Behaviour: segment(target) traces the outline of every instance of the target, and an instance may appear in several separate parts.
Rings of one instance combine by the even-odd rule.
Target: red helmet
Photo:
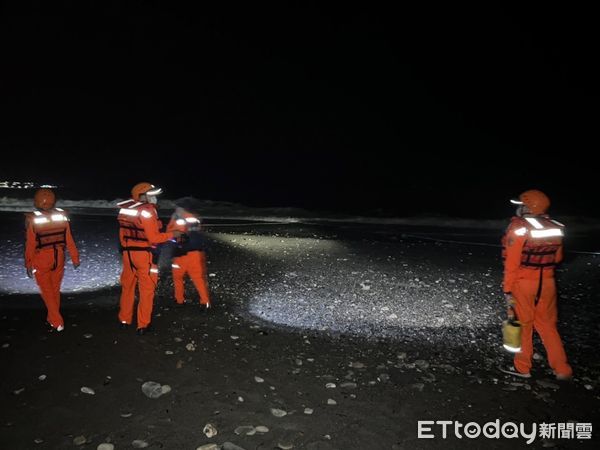
[[[36,191],[34,198],[34,206],[39,209],[47,210],[53,208],[55,204],[56,198],[54,193],[52,190],[45,188],[41,188]]]
[[[529,190],[524,192],[519,196],[519,200],[510,200],[514,204],[520,204],[525,205],[532,214],[544,214],[548,209],[550,205],[550,201],[547,195],[541,191],[537,190]]]
[[[135,185],[132,189],[131,194],[133,199],[140,202],[140,196],[144,194],[156,196],[162,192],[162,189],[151,184],[147,182],[142,182]]]

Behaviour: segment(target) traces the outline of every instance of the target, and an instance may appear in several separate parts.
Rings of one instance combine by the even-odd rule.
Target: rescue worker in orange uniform
[[[60,312],[60,305],[61,299],[60,290],[64,273],[65,259],[65,246],[68,251],[75,269],[79,268],[80,262],[78,250],[72,236],[68,217],[63,209],[55,207],[56,198],[54,193],[51,189],[41,188],[36,191],[34,198],[34,205],[36,209],[30,213],[26,213],[25,265],[28,277],[34,277],[40,289],[41,295],[47,309],[47,321],[52,330],[60,331],[64,330],[64,320]]]
[[[199,300],[202,311],[207,311],[211,306],[210,296],[207,279],[206,258],[204,247],[204,241],[201,231],[201,219],[183,207],[178,206],[172,216],[167,231],[178,230],[185,234],[176,240],[177,245],[173,253],[172,268],[175,302],[179,305],[185,304],[185,291],[184,278],[187,273],[194,284],[199,295]]]
[[[514,356],[514,366],[501,371],[525,378],[529,378],[533,351],[533,329],[537,331],[547,352],[548,362],[558,380],[567,380],[573,375],[557,329],[557,296],[554,269],[563,259],[563,247],[564,225],[554,220],[546,213],[550,205],[550,199],[540,190],[529,190],[522,193],[517,200],[511,200],[511,203],[518,205],[517,214],[512,220],[503,238],[503,248],[504,266],[503,289],[509,312],[514,308],[517,318],[521,324],[521,351]]]
[[[158,254],[157,245],[179,236],[181,232],[161,232],[162,223],[159,219],[156,206],[157,202],[157,197],[163,190],[147,182],[135,184],[131,192],[133,198],[119,203],[120,210],[118,215],[120,247],[122,252],[123,269],[120,280],[121,284],[120,308],[118,317],[122,329],[132,324],[135,299],[136,285],[139,290],[139,300],[137,310],[137,334],[142,335],[149,331],[149,326],[151,322],[155,291],[158,281]]]

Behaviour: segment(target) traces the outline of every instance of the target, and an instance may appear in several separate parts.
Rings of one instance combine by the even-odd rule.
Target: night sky
[[[76,2],[60,4],[13,1],[5,3],[0,17],[2,110],[0,143],[4,157],[0,170],[1,179],[57,183],[70,198],[108,199],[126,196],[132,185],[145,179],[163,187],[168,198],[190,195],[203,199],[232,201],[257,206],[293,206],[340,212],[399,215],[434,213],[473,217],[503,217],[513,213],[506,201],[527,188],[545,189],[553,201],[553,213],[597,216],[597,166],[589,161],[597,149],[597,36],[590,11],[544,7],[510,9],[499,7],[415,6],[387,9],[372,5],[309,6],[230,4],[189,7],[173,2]]]

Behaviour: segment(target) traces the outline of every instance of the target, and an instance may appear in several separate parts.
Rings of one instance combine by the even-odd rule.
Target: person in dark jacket
[[[186,273],[191,278],[199,295],[199,303],[204,311],[208,310],[211,306],[210,292],[208,286],[205,250],[205,240],[201,230],[201,219],[188,209],[178,205],[167,227],[167,231],[179,231],[185,234],[176,239],[176,246],[174,250],[172,262],[172,270],[174,285],[174,292],[175,302],[179,305],[185,304],[185,289],[184,280]]]

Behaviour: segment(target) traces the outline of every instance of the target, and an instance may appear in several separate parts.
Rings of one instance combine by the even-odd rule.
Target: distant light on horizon
[[[35,187],[35,183],[27,181],[26,182],[14,181],[0,181],[0,188],[9,189],[31,189]]]
[[[37,186],[34,182],[28,181],[0,181],[0,189],[33,189],[38,187],[41,188],[49,188],[53,189],[58,188],[58,185],[44,184]]]

